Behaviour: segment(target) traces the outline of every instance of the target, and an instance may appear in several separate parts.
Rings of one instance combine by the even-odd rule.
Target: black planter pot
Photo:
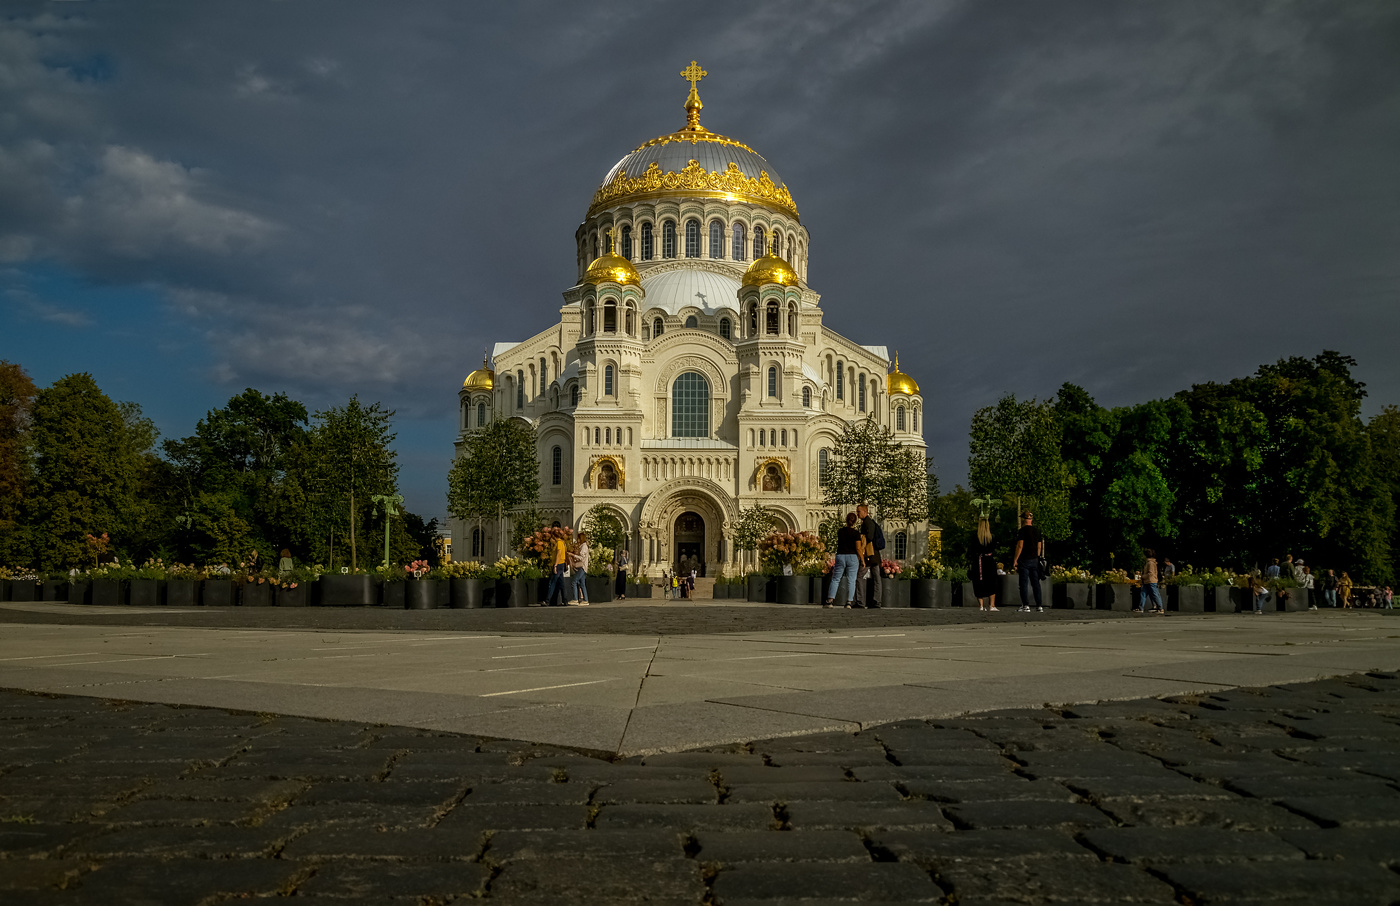
[[[181,579],[165,580],[165,605],[173,607],[189,607],[196,606],[198,602],[198,584],[195,580]]]
[[[356,607],[374,606],[376,602],[375,588],[369,575],[332,574],[320,576],[319,584],[319,606]],[[387,583],[391,585],[403,583]]]
[[[454,578],[449,580],[450,607],[454,609],[479,609],[484,605],[483,580],[479,578]]]
[[[537,586],[537,580],[528,578],[517,578],[510,580],[511,596],[511,607],[528,607],[537,605],[539,599],[535,597]]]
[[[1206,600],[1205,587],[1198,585],[1187,585],[1185,586],[1171,586],[1175,593],[1175,608],[1178,612],[1189,613],[1204,613],[1206,609]]]
[[[274,604],[278,607],[307,607],[309,602],[311,584],[306,582],[300,582],[293,588],[285,584],[277,587],[274,596]]]
[[[41,588],[37,581],[11,580],[9,600],[17,602],[34,602],[41,596]]]
[[[588,599],[591,604],[603,602],[609,602],[613,600],[613,580],[609,575],[595,576],[586,576],[586,584]]]
[[[511,580],[503,578],[496,579],[493,606],[497,608],[508,608],[514,606],[519,606],[513,600]]]
[[[95,579],[92,584],[92,590],[91,601],[94,606],[118,606],[126,604],[125,584],[122,580],[112,579]]]
[[[1133,586],[1125,584],[1101,584],[1095,586],[1097,601],[1097,609],[1127,612],[1132,610],[1134,601]]]
[[[727,600],[729,597],[729,586],[727,582],[717,582],[713,587],[712,598],[718,600]]]
[[[226,579],[210,579],[202,581],[201,598],[202,606],[221,607],[233,606],[235,602],[234,584]],[[96,586],[94,582],[94,603],[96,600]]]
[[[129,602],[131,606],[139,606],[144,607],[159,606],[165,603],[163,581],[152,579],[132,579],[129,583]]]
[[[386,581],[381,584],[380,599],[382,606],[395,609],[406,609],[406,581]]]
[[[927,578],[920,578],[911,580],[911,608],[933,608],[937,606],[936,599],[936,584],[939,580]]]
[[[776,576],[776,603],[795,605],[800,603],[805,604],[809,595],[809,588],[803,588],[804,585],[810,586],[809,578],[805,576],[791,575]]]
[[[67,597],[67,588],[68,580],[62,579],[60,580],[44,580],[41,585],[41,600],[45,602],[65,602]]]
[[[415,610],[436,609],[437,603],[438,581],[426,579],[417,579],[392,584],[397,584],[403,587],[403,595],[404,599],[403,608]]]
[[[1217,613],[1234,613],[1240,609],[1240,605],[1243,600],[1244,589],[1238,589],[1231,586],[1221,585],[1207,590],[1206,599],[1207,611]]]
[[[1052,594],[1052,607],[1059,609],[1093,609],[1094,603],[1094,586],[1088,583],[1054,583]]]
[[[241,605],[245,607],[272,607],[274,602],[274,587],[265,582],[261,583],[243,583]]]
[[[86,581],[69,581],[67,588],[67,596],[66,601],[70,604],[86,604],[90,603],[90,583]]]

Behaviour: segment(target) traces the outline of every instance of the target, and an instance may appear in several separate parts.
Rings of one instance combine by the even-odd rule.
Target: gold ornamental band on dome
[[[775,184],[765,170],[756,178],[746,176],[735,162],[730,162],[724,171],[708,171],[692,158],[681,171],[662,171],[656,162],[651,162],[644,173],[636,177],[629,177],[624,169],[596,191],[587,216],[591,216],[602,208],[681,192],[691,196],[755,202],[800,220],[793,198],[786,186]]]

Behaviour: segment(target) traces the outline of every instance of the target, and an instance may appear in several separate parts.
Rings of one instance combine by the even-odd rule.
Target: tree
[[[469,432],[464,438],[462,451],[449,470],[447,500],[448,510],[456,519],[476,521],[479,527],[483,519],[492,518],[500,519],[511,509],[535,503],[539,497],[539,465],[537,456],[535,431],[529,424],[517,419],[497,419],[484,428]]]
[[[597,549],[615,551],[626,546],[628,541],[627,534],[622,524],[610,507],[605,504],[597,504],[587,511],[580,523],[581,531],[586,532]]]
[[[864,502],[871,505],[881,518],[920,522],[927,518],[931,463],[918,448],[900,444],[889,427],[879,425],[872,416],[860,421],[848,423],[833,447],[829,461],[824,500],[827,506],[851,507]]]
[[[319,423],[311,430],[313,458],[327,482],[316,492],[334,522],[344,527],[350,543],[352,569],[358,568],[357,546],[372,494],[395,494],[398,469],[395,455],[390,446],[396,435],[389,430],[393,410],[383,410],[378,402],[364,407],[355,395],[346,405],[316,412]]]
[[[778,524],[776,514],[759,503],[741,510],[735,521],[732,534],[734,544],[738,550],[751,552],[755,550],[759,541],[773,531]]]
[[[1069,535],[1068,496],[1069,476],[1061,455],[1061,427],[1052,403],[1034,400],[1018,401],[1014,395],[1006,394],[995,405],[978,410],[973,416],[969,441],[969,482],[979,495],[1012,501],[1017,512],[1029,505],[1035,506],[1039,527],[1049,540],[1059,540]]]
[[[30,443],[30,428],[32,408],[38,390],[21,365],[0,360],[0,563],[16,564],[29,561],[29,539],[23,519],[24,498],[32,479],[32,467]]]
[[[1372,419],[1368,426],[1368,431],[1374,472],[1380,477],[1390,500],[1390,528],[1388,542],[1388,569],[1379,579],[1393,584],[1400,575],[1400,517],[1400,479],[1400,408],[1390,404]]]

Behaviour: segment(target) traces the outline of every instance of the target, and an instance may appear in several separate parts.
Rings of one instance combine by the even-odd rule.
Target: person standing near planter
[[[837,589],[844,584],[847,595],[846,608],[859,607],[859,604],[853,604],[857,591],[857,576],[860,570],[860,560],[864,547],[864,539],[857,527],[857,513],[847,513],[844,526],[837,531],[837,550],[831,574],[831,579],[823,606],[832,607],[837,594]]]
[[[878,523],[871,517],[868,505],[863,503],[858,505],[856,514],[860,522],[859,530],[863,539],[863,549],[860,555],[860,570],[857,577],[854,606],[876,609],[881,606],[882,587],[881,552],[884,547],[884,538]],[[869,601],[866,600],[867,583],[871,578]]]
[[[1147,612],[1148,602],[1152,602],[1151,613],[1161,614],[1165,615],[1166,611],[1163,606],[1158,581],[1158,568],[1154,549],[1148,548],[1143,551],[1146,558],[1142,572],[1142,609]]]
[[[564,606],[566,602],[565,583],[565,577],[567,554],[567,546],[561,534],[555,537],[550,544],[550,578],[547,588],[547,595],[545,601],[541,602],[542,606]],[[559,603],[555,605],[556,593],[558,597]]]
[[[1351,602],[1351,594],[1354,584],[1348,573],[1344,570],[1337,584],[1337,592],[1341,600],[1341,607],[1345,609],[1349,609],[1353,606]]]
[[[1019,591],[1022,604],[1019,612],[1030,612],[1029,600],[1032,596],[1030,591],[1032,588],[1037,612],[1043,613],[1043,606],[1041,582],[1042,577],[1040,561],[1044,554],[1045,543],[1043,534],[1033,524],[1033,513],[1028,510],[1022,514],[1023,524],[1018,533],[1013,558],[1014,563],[1019,575]]]
[[[1299,582],[1307,601],[1309,610],[1317,610],[1316,601],[1314,595],[1315,581],[1313,576],[1309,567],[1303,566],[1301,570]]]
[[[1324,600],[1328,607],[1337,607],[1337,590],[1338,584],[1334,570],[1329,569],[1323,579],[1322,585]]]
[[[294,564],[289,549],[283,549],[281,552],[278,567],[279,575],[285,575],[294,569]]]
[[[981,517],[978,522],[975,539],[971,547],[971,554],[969,562],[969,574],[979,605],[979,611],[997,612],[996,597],[1000,584],[1000,577],[993,547],[993,539],[987,517]]]
[[[627,575],[629,563],[629,552],[624,548],[617,553],[616,564],[617,572],[615,582],[615,595],[620,600],[626,600]]]
[[[587,532],[579,532],[578,537],[578,545],[573,555],[573,599],[570,603],[576,606],[585,606],[589,604],[586,585],[586,576],[590,558]]]

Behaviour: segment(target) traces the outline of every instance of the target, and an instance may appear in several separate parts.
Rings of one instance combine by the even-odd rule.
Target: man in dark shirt
[[[1013,560],[1019,575],[1019,587],[1022,604],[1020,612],[1030,612],[1029,600],[1032,588],[1037,612],[1043,612],[1040,559],[1044,554],[1044,536],[1033,524],[1033,515],[1029,510],[1022,514],[1023,524],[1017,535]]]
[[[882,552],[875,547],[877,528],[875,520],[871,517],[868,505],[863,503],[857,506],[857,515],[860,520],[859,529],[865,541],[866,556],[862,560],[856,583],[855,607],[880,608],[882,598],[882,575],[880,567]],[[867,580],[870,580],[870,592],[867,599]]]

